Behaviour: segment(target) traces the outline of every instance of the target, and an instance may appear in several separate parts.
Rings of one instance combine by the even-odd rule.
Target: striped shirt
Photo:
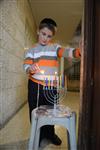
[[[41,71],[32,75],[29,75],[29,78],[33,81],[38,83],[43,84],[44,77],[49,76],[53,79],[55,76],[55,74],[58,75],[58,69],[59,65],[58,58],[63,57],[69,58],[73,58],[73,50],[75,50],[75,48],[70,48],[66,49],[62,48],[59,44],[50,44],[52,43],[49,44],[45,46],[39,44],[35,44],[34,47],[30,48],[25,54],[24,65],[24,70],[26,71],[32,64],[37,63]]]

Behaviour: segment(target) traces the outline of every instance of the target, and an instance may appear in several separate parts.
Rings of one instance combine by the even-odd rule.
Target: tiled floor
[[[12,118],[0,132],[0,150],[27,150],[27,144],[29,139],[30,131],[30,126],[28,112],[28,106],[27,104]],[[66,130],[63,127],[59,126],[55,126],[56,132],[58,136],[62,139],[62,143],[61,146],[55,146],[51,144],[49,144],[46,146],[42,148],[39,149],[44,150],[67,150]],[[79,93],[77,92],[68,92],[66,97],[65,98],[61,103],[66,104],[64,105],[68,106],[75,111],[76,111],[77,115],[77,126],[78,124],[78,120],[79,102],[80,98],[79,97]]]

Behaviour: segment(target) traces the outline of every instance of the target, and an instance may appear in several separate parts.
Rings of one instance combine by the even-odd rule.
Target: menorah
[[[67,91],[67,80],[66,76],[62,75],[58,75],[56,71],[55,74],[51,76],[49,75],[45,75],[43,70],[42,72],[41,70],[41,72],[43,75],[44,80],[42,81],[44,81],[43,90],[44,95],[46,100],[50,103],[51,103],[51,107],[53,107],[53,112],[52,110],[53,115],[55,115],[59,113],[59,111],[63,111],[64,110],[59,110],[59,108],[63,108],[58,106],[60,105],[58,105],[60,101],[64,99],[66,95]],[[41,107],[42,109],[42,106]]]

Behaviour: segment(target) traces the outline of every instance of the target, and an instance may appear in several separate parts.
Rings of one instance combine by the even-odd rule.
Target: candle
[[[59,75],[57,78],[57,89],[59,89]]]
[[[51,89],[53,89],[53,80],[52,78],[50,82],[51,84]]]
[[[59,81],[60,87],[61,89],[61,76],[60,74]]]
[[[65,74],[65,87],[67,90],[67,76]]]
[[[48,80],[47,76],[45,81],[46,87],[47,90],[48,88]]]
[[[64,75],[62,75],[62,87],[64,87]]]
[[[48,77],[48,87],[50,90],[50,83],[51,85],[50,80],[50,74]]]

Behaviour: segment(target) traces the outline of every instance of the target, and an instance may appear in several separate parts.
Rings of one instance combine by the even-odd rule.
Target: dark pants
[[[29,107],[30,121],[31,123],[31,113],[33,109],[37,107],[37,96],[38,88],[38,84],[30,80],[28,82],[28,99]],[[41,140],[43,138],[51,139],[54,135],[54,125],[46,125],[42,127],[41,126],[40,139]],[[44,97],[43,86],[41,85],[39,85],[39,101],[38,106],[43,105],[54,105],[52,104],[46,100],[45,95]]]

